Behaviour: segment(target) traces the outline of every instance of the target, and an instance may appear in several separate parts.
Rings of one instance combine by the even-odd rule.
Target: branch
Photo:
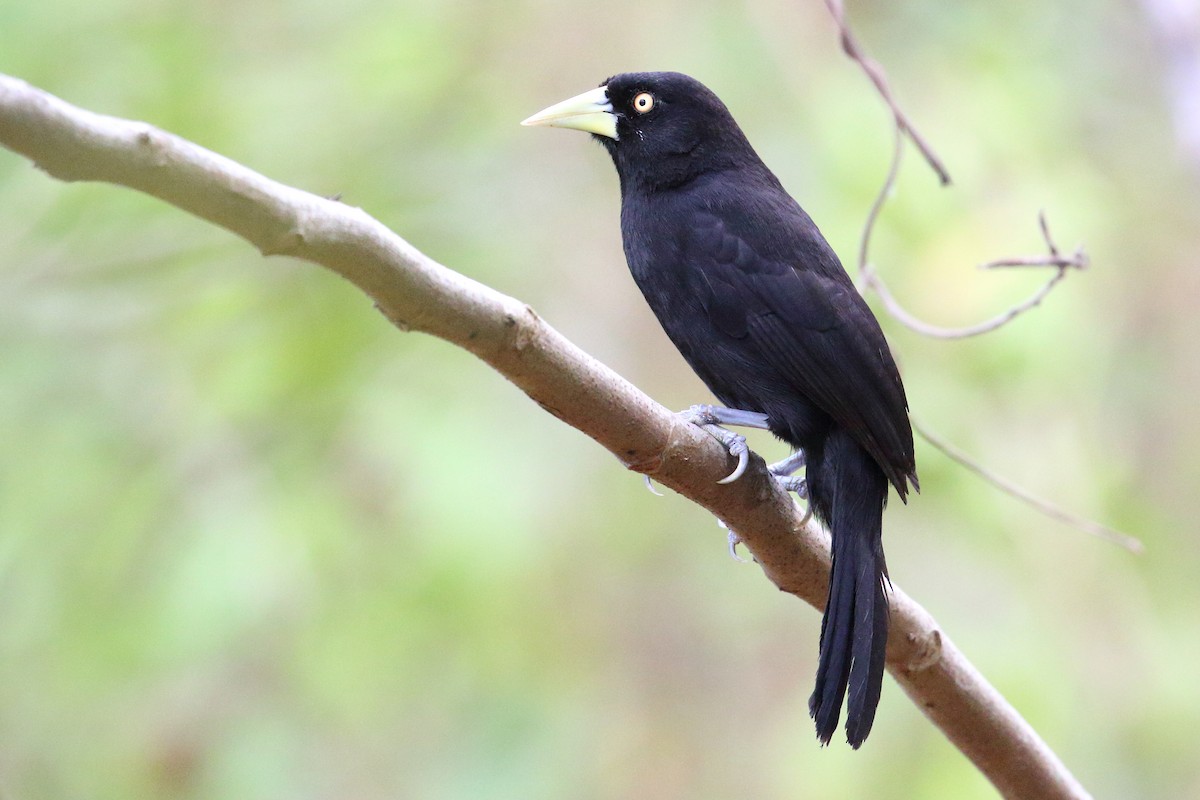
[[[886,202],[893,192],[898,176],[906,137],[913,143],[944,186],[952,182],[946,168],[931,146],[917,131],[892,94],[882,66],[866,55],[845,18],[844,4],[839,0],[825,0],[825,4],[838,27],[844,52],[864,71],[892,113],[895,137],[893,155],[885,180],[870,209],[861,234],[858,263],[859,289],[872,288],[878,293],[885,307],[896,320],[914,331],[933,338],[950,339],[968,338],[995,330],[1040,304],[1053,288],[1066,277],[1068,268],[1084,269],[1088,264],[1087,254],[1080,248],[1070,257],[1062,257],[1050,235],[1044,213],[1039,213],[1039,225],[1050,253],[1048,257],[1011,258],[995,260],[981,266],[988,268],[1026,266],[1056,266],[1057,271],[1034,295],[991,319],[975,325],[958,328],[947,328],[929,324],[907,311],[894,296],[869,261],[868,253],[875,226]]]
[[[946,440],[935,434],[910,415],[910,420],[914,429],[923,438],[949,458],[986,481],[1001,491],[1033,508],[1040,513],[1098,538],[1111,542],[1135,554],[1143,554],[1145,546],[1138,538],[1093,521],[1077,516],[1035,495],[1017,484],[984,467],[980,463]]]
[[[986,321],[966,327],[948,328],[926,323],[903,307],[869,261],[869,248],[876,224],[896,184],[903,156],[906,136],[917,148],[944,185],[950,184],[950,177],[943,163],[929,144],[916,130],[892,94],[882,67],[866,55],[846,20],[843,0],[825,0],[825,4],[839,30],[844,52],[865,72],[892,113],[894,133],[893,155],[884,181],[869,210],[860,237],[857,286],[860,292],[873,288],[891,316],[906,327],[930,338],[962,339],[994,331],[1035,307],[1066,277],[1068,269],[1087,269],[1089,258],[1081,246],[1071,256],[1063,256],[1051,236],[1044,212],[1039,212],[1039,227],[1049,252],[1047,256],[1012,257],[990,261],[980,265],[984,269],[1019,267],[1056,267],[1057,271],[1032,296]],[[933,446],[995,487],[1046,515],[1085,532],[1116,543],[1135,553],[1142,552],[1142,545],[1136,538],[1067,512],[995,474],[956,448],[921,427],[913,420],[914,429]],[[1159,0],[1143,0],[1150,5]]]
[[[894,296],[869,260],[869,249],[875,227],[884,205],[894,189],[902,160],[905,130],[897,119],[895,130],[893,156],[885,180],[868,213],[860,238],[858,268],[860,289],[871,288],[876,291],[888,312],[898,321],[912,330],[932,338],[949,339],[969,338],[996,330],[1037,305],[1065,278],[1069,269],[1085,270],[1090,263],[1086,253],[1081,247],[1070,256],[1063,256],[1052,238],[1043,212],[1039,212],[1039,226],[1050,255],[1000,259],[985,263],[980,267],[987,269],[1014,267],[1056,267],[1056,273],[1028,299],[1009,308],[989,320],[974,325],[957,328],[947,328],[927,323],[906,310]]]
[[[398,328],[429,333],[468,350],[505,376],[548,412],[602,444],[628,468],[647,475],[714,513],[736,531],[774,585],[820,609],[824,604],[829,571],[829,540],[823,529],[803,521],[795,504],[775,486],[757,455],[748,474],[730,486],[715,482],[732,469],[729,457],[715,440],[659,405],[607,367],[573,345],[524,304],[434,262],[363,211],[280,184],[230,160],[147,124],[98,115],[72,106],[21,81],[0,75],[0,144],[27,157],[50,175],[66,181],[103,181],[140,190],[243,237],[266,255],[289,255],[326,267],[360,287]],[[897,587],[891,597],[892,635],[887,654],[889,671],[914,702],[1005,796],[1025,798],[1080,798],[1089,796],[1033,729],[963,656],[928,613]]]
[[[843,51],[862,68],[892,113],[897,130],[907,135],[920,152],[931,168],[937,175],[943,186],[951,183],[950,175],[940,158],[920,133],[916,130],[911,121],[894,98],[882,67],[865,53],[845,18],[845,12],[842,0],[825,0],[825,4],[839,29]]]
[[[1050,236],[1044,212],[1039,213],[1039,225],[1049,251],[1048,256],[1013,257],[986,262],[980,268],[989,269],[1027,267],[1055,267],[1057,271],[1032,296],[986,321],[969,326],[957,328],[946,328],[927,323],[907,311],[896,299],[877,272],[866,263],[866,249],[880,202],[872,210],[872,214],[864,233],[859,267],[863,283],[875,289],[890,314],[901,323],[913,330],[933,338],[958,339],[980,335],[998,329],[1021,314],[1034,308],[1066,277],[1069,269],[1085,270],[1089,263],[1086,252],[1080,247],[1070,256],[1063,256]],[[886,196],[885,192],[880,194],[879,200]],[[889,183],[895,178],[889,177]]]

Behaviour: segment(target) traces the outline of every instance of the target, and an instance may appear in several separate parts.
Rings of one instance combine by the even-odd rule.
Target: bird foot
[[[808,500],[807,484],[806,479],[793,475],[806,465],[806,457],[803,450],[798,450],[789,456],[768,466],[768,470],[776,479],[781,488],[786,492],[794,492],[802,499]]]
[[[797,496],[806,501],[809,499],[807,482],[804,478],[798,477],[793,474],[802,468],[806,462],[804,450],[798,450],[790,456],[768,466],[768,470],[775,479],[778,485],[786,492],[795,492]],[[807,523],[812,514],[811,503],[806,508],[801,524]]]
[[[808,500],[807,481],[803,478],[789,476],[773,475],[777,483],[785,492],[795,492],[801,499]]]
[[[726,429],[721,425],[734,425],[766,429],[768,425],[768,416],[763,413],[698,404],[678,413],[680,418],[703,429],[725,446],[730,455],[738,459],[738,464],[731,474],[717,482],[721,484],[729,484],[739,479],[748,467],[750,450],[745,437]]]

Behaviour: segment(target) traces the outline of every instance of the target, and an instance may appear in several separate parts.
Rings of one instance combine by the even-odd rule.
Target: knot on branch
[[[159,129],[151,125],[144,123],[139,125],[134,138],[138,149],[139,157],[153,167],[163,167],[167,165],[169,160],[168,152],[169,136]]]
[[[306,241],[305,236],[298,226],[293,226],[259,246],[259,250],[264,256],[285,255],[294,255],[300,251]]]
[[[913,633],[908,634],[907,639],[914,649],[913,653],[905,665],[906,670],[910,672],[922,672],[936,665],[941,661],[943,650],[941,633],[939,629],[935,628],[926,634],[920,635]]]
[[[507,339],[508,345],[519,352],[525,350],[537,337],[542,324],[542,320],[535,310],[528,304],[524,304],[519,315],[510,311],[504,314],[503,323],[508,334]]]

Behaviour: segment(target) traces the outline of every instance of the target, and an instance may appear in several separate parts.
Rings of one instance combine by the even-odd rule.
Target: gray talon
[[[738,458],[738,465],[731,474],[716,482],[719,484],[729,484],[739,479],[744,473],[748,466],[749,460],[749,451],[743,439],[741,443],[742,447],[736,454]],[[733,446],[730,450],[731,455],[735,455]]]
[[[644,479],[645,485],[648,491],[656,496],[663,497],[661,496],[665,496],[660,492],[656,490],[652,481],[649,475],[643,475]]]
[[[729,552],[731,557],[735,560],[741,563],[751,563],[747,560],[738,555],[737,550],[737,546],[742,541],[736,533],[730,530],[728,536]]]
[[[786,492],[795,492],[797,496],[806,501],[809,499],[807,485],[807,481],[803,478],[782,475],[772,470],[776,481],[781,488]],[[810,502],[806,506],[804,515],[801,521],[802,525],[807,523],[812,516],[813,510]]]

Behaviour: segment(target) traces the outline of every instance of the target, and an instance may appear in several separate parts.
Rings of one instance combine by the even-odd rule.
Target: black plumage
[[[722,102],[698,81],[679,73],[636,73],[613,76],[599,89],[553,107],[526,122],[589,130],[609,150],[619,175],[622,196],[621,229],[630,272],[670,339],[717,398],[728,407],[766,413],[770,432],[805,453],[810,506],[832,533],[833,568],[821,633],[819,665],[810,707],[821,742],[828,743],[836,729],[843,700],[849,692],[846,732],[849,743],[857,748],[870,732],[881,690],[888,627],[887,572],[881,538],[881,519],[891,483],[902,500],[917,484],[912,436],[902,381],[879,325],[815,224],[762,162]]]

